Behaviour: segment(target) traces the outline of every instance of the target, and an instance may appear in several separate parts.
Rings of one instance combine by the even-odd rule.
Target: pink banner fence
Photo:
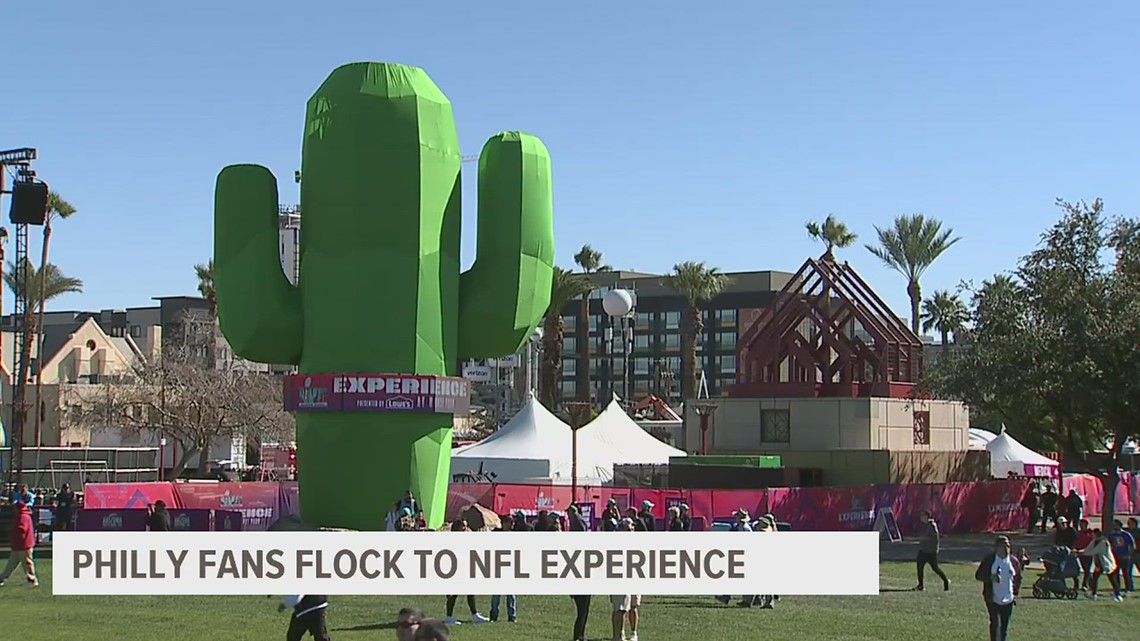
[[[799,531],[870,530],[878,510],[890,507],[903,531],[916,531],[922,510],[934,512],[947,533],[983,532],[1026,528],[1029,514],[1019,506],[1030,481],[1017,479],[975,483],[891,485],[831,488],[779,488],[748,490],[694,490],[610,487],[579,487],[575,502],[593,504],[598,514],[611,497],[623,511],[629,506],[640,507],[642,500],[654,503],[654,513],[661,519],[669,506],[687,502],[694,515],[712,519],[725,518],[741,507],[754,516],[770,512]],[[281,517],[297,514],[297,484],[288,483],[174,483],[90,484],[85,487],[85,507],[92,509],[125,510],[164,500],[171,509],[216,511],[240,513],[242,530],[262,530]],[[449,487],[447,516],[450,521],[471,504],[478,503],[504,515],[519,509],[531,514],[541,510],[563,510],[572,500],[569,486],[456,483]],[[1064,487],[1075,489],[1084,499],[1087,515],[1099,516],[1103,493],[1099,480],[1089,475],[1066,477]],[[1136,478],[1126,474],[1115,496],[1116,513],[1140,513],[1140,489]],[[379,500],[377,509],[386,509],[387,503]]]

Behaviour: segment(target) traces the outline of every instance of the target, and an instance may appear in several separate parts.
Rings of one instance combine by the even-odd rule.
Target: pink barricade
[[[149,483],[125,483],[121,484],[99,483],[89,483],[84,486],[84,507],[90,509],[143,509],[162,500],[169,509],[180,507],[175,491],[175,484],[167,482],[151,482]]]
[[[180,508],[204,510],[224,510],[240,512],[243,517],[243,530],[264,530],[281,516],[278,511],[281,488],[278,483],[244,482],[246,483],[181,483],[174,485]]]
[[[76,531],[145,531],[147,513],[145,509],[85,509],[78,511],[76,518]]]
[[[1064,493],[1068,494],[1069,490],[1075,490],[1079,496],[1083,497],[1084,505],[1084,515],[1089,516],[1099,516],[1102,511],[1104,495],[1104,489],[1100,479],[1092,475],[1085,474],[1066,477],[1064,481]],[[1118,514],[1134,514],[1140,511],[1140,480],[1132,473],[1123,473],[1117,486],[1114,501],[1114,512]]]
[[[612,498],[623,513],[629,507],[640,508],[642,501],[651,501],[654,515],[662,519],[670,506],[688,503],[693,515],[711,519],[728,517],[741,507],[755,516],[769,512],[798,530],[834,531],[871,529],[879,510],[890,506],[903,533],[918,531],[921,511],[929,510],[937,516],[945,532],[983,532],[1027,528],[1028,512],[1019,506],[1030,482],[1022,478],[978,483],[918,484],[831,488],[776,488],[752,490],[695,490],[609,487],[579,487],[575,498],[577,503],[590,504],[598,515]],[[241,530],[262,530],[279,518],[298,513],[296,483],[147,483],[139,484],[88,484],[88,508],[138,508],[162,499],[174,510],[209,510],[238,513],[242,516]],[[453,521],[462,509],[475,502],[504,515],[520,509],[531,515],[542,510],[564,510],[571,502],[570,486],[503,484],[456,484],[449,486],[446,518]],[[1086,514],[1100,514],[1102,492],[1098,478],[1083,475],[1066,478],[1066,485],[1085,497]],[[1127,475],[1117,491],[1116,512],[1140,511],[1135,480]],[[384,510],[391,506],[382,504],[377,508]]]

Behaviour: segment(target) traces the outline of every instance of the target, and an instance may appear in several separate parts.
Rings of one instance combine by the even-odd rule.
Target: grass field
[[[884,563],[879,597],[784,597],[774,610],[746,610],[718,604],[708,597],[646,597],[639,636],[642,641],[685,641],[709,635],[743,641],[783,639],[850,641],[883,641],[890,640],[955,641],[987,638],[986,620],[972,566],[946,564],[954,585],[948,594],[940,590],[917,593],[907,591],[914,583],[910,563]],[[276,602],[262,597],[51,597],[50,560],[38,564],[44,585],[37,589],[23,588],[19,574],[0,590],[0,610],[3,614],[2,637],[22,641],[146,641],[159,638],[205,641],[248,641],[283,638],[289,614],[276,612]],[[1011,639],[1079,640],[1140,638],[1140,593],[1120,604],[1104,598],[1098,601],[1038,601],[1031,598],[1026,585],[1011,626]],[[518,623],[466,624],[452,628],[453,638],[462,641],[559,641],[569,639],[574,607],[568,597],[520,597]],[[354,641],[395,639],[392,623],[400,606],[419,606],[430,616],[443,616],[443,597],[333,597],[330,602],[330,628],[333,641]],[[609,639],[608,598],[595,599],[586,635],[592,639]],[[487,614],[488,597],[477,600],[483,614]],[[457,611],[466,608],[461,598]]]

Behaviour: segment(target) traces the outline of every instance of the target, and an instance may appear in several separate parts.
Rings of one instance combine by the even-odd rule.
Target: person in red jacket
[[[16,569],[19,565],[23,564],[28,584],[34,587],[38,586],[33,557],[33,551],[35,544],[35,532],[31,512],[22,502],[15,502],[13,506],[13,520],[9,534],[11,553],[4,570],[0,574],[0,586],[4,585],[5,581]]]

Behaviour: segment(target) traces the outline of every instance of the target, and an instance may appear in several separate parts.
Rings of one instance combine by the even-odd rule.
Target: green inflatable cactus
[[[504,356],[516,352],[536,327],[549,304],[554,256],[550,157],[541,140],[516,131],[498,134],[485,143],[478,165],[477,259],[469,270],[460,274],[460,151],[450,101],[422,69],[395,64],[359,63],[336,68],[308,102],[303,147],[301,201],[303,228],[299,282],[295,288],[282,273],[279,255],[278,196],[275,178],[266,168],[254,165],[229,165],[218,175],[215,199],[215,282],[220,328],[237,355],[256,362],[298,365],[301,374],[376,373],[455,376],[462,359]],[[344,412],[296,413],[301,517],[314,526],[383,530],[387,508],[410,488],[418,498],[431,528],[444,521],[450,466],[452,417],[446,413]]]

